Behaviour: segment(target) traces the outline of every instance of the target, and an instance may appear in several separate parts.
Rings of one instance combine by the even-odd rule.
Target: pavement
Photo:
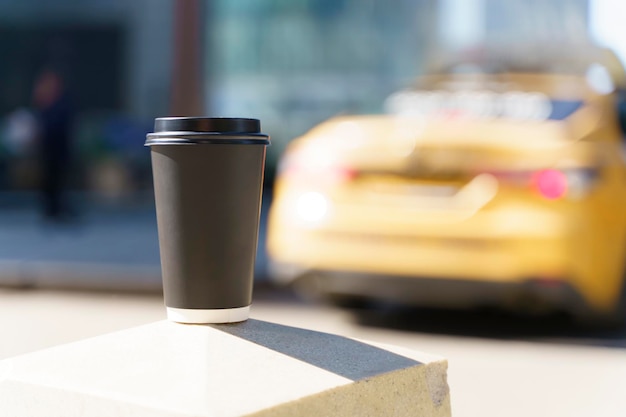
[[[99,202],[82,197],[77,216],[63,223],[51,223],[43,221],[38,210],[36,196],[13,193],[0,195],[0,286],[95,289],[157,292],[161,290],[160,262],[154,202],[147,198],[122,205]],[[265,226],[270,197],[268,192],[264,199],[258,253],[255,271],[256,280],[266,279]]]

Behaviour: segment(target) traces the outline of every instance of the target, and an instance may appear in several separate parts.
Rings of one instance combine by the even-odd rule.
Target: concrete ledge
[[[167,416],[257,417],[306,416],[450,416],[450,404],[446,376],[447,362],[441,358],[401,348],[363,342],[348,338],[255,320],[226,325],[184,325],[164,321],[0,361],[0,402],[3,414],[14,417]]]

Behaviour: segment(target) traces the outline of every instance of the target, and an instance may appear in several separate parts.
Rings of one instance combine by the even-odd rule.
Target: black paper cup
[[[146,144],[151,150],[164,295],[168,318],[173,321],[187,323],[223,323],[244,321],[248,318],[252,295],[254,264],[257,247],[260,210],[266,147],[269,143],[269,136],[261,133],[259,121],[255,119],[174,117],[155,119],[155,133],[148,134]]]

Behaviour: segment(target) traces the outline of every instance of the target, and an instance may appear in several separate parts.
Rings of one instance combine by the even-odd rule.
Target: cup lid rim
[[[155,118],[154,133],[169,132],[189,132],[239,134],[250,134],[261,133],[260,121],[258,119],[248,118],[214,117],[165,117]]]

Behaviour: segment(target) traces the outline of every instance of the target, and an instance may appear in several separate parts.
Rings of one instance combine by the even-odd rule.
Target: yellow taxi
[[[394,94],[386,102],[386,114],[336,117],[317,126],[289,145],[279,165],[268,229],[268,248],[275,280],[336,300],[377,299],[423,306],[467,306],[496,305],[531,311],[570,311],[578,317],[612,319],[626,314],[626,166],[619,110],[624,108],[616,69],[591,61],[572,73],[548,71],[453,72],[423,77],[414,87]]]

